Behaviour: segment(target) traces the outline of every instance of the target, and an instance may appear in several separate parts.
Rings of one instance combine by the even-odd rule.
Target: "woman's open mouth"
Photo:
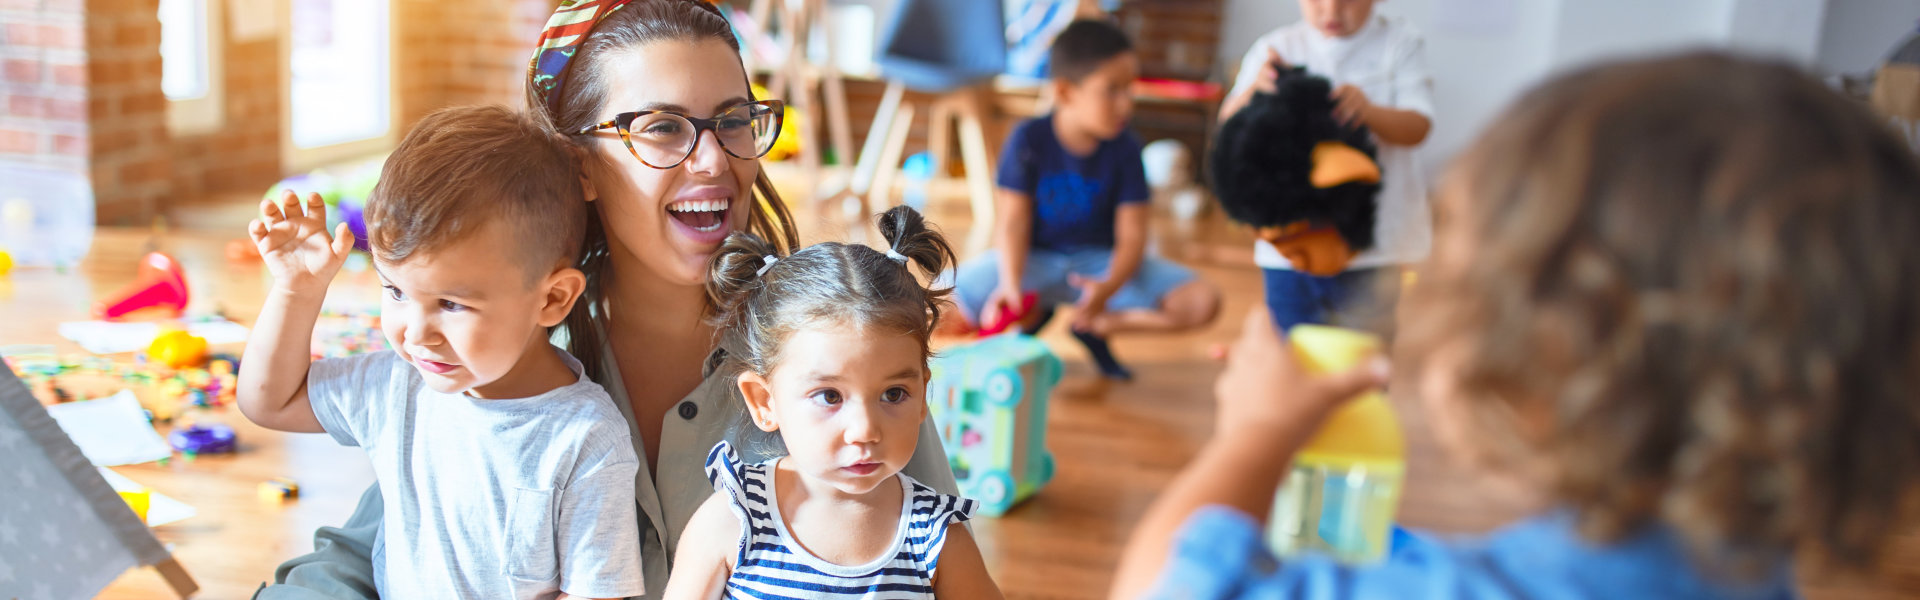
[[[685,200],[672,203],[668,207],[669,213],[676,221],[697,233],[712,233],[720,231],[725,225],[727,211],[730,207],[731,199],[717,199],[715,200]]]

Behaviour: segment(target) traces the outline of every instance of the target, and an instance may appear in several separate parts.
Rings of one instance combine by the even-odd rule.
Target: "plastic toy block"
[[[1054,476],[1054,458],[1046,448],[1047,407],[1051,392],[1062,376],[1061,361],[1041,342],[1030,336],[1011,333],[945,349],[934,358],[927,399],[963,496],[979,501],[981,514],[997,517],[1044,487]]]

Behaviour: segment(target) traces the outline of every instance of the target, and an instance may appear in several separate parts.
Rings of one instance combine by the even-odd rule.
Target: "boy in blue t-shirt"
[[[1142,143],[1126,127],[1132,111],[1131,85],[1138,75],[1139,61],[1123,31],[1105,21],[1083,20],[1072,23],[1057,35],[1049,53],[1055,112],[1021,124],[1008,139],[999,164],[995,251],[961,265],[955,285],[962,312],[974,326],[999,322],[1007,314],[1022,312],[1024,295],[1032,292],[1038,301],[1019,323],[1029,334],[1043,327],[1057,304],[1073,303],[1077,310],[1071,332],[1086,346],[1105,377],[1130,380],[1131,372],[1115,360],[1105,341],[1111,334],[1129,331],[1180,331],[1209,324],[1217,312],[1221,293],[1185,267],[1145,254],[1149,193],[1141,160]]]

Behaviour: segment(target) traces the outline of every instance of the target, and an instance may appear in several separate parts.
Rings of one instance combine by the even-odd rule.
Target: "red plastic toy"
[[[112,320],[141,309],[156,307],[171,311],[177,319],[187,304],[189,291],[178,262],[163,253],[153,252],[146,255],[140,263],[140,273],[135,282],[117,292],[109,299],[96,304],[94,310],[95,315],[104,319]]]
[[[1037,303],[1037,294],[1033,292],[1027,292],[1022,297],[1020,307],[1014,311],[1003,311],[991,322],[985,324],[980,329],[978,333],[980,337],[986,337],[998,334],[1019,322],[1032,312]]]

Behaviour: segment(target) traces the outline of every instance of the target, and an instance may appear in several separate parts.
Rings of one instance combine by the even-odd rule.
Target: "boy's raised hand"
[[[1296,429],[1306,421],[1310,432],[1335,407],[1371,388],[1385,385],[1389,369],[1382,357],[1345,372],[1325,375],[1310,374],[1287,342],[1278,333],[1266,310],[1257,308],[1248,314],[1241,335],[1226,355],[1227,366],[1216,382],[1216,435],[1244,433],[1260,437],[1272,437],[1278,431]]]
[[[275,279],[275,286],[286,291],[305,292],[324,289],[343,263],[355,240],[345,223],[341,223],[331,238],[326,231],[326,206],[319,195],[310,193],[304,205],[292,190],[283,191],[280,204],[268,198],[261,203],[261,218],[249,222],[249,234]]]

